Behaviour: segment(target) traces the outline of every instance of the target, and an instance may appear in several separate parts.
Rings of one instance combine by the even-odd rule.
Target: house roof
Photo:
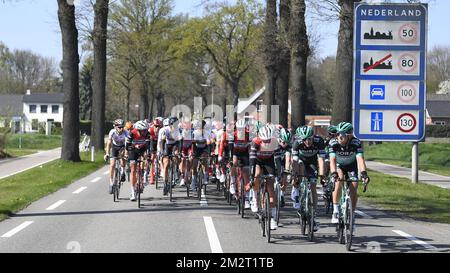
[[[29,95],[23,95],[23,102],[26,103],[63,103],[64,101],[64,94],[62,93],[33,93]]]
[[[23,106],[22,99],[23,95],[0,95],[0,115],[3,116],[22,116],[23,112]]]
[[[427,108],[429,116],[433,118],[434,117],[442,117],[440,118],[446,117],[450,118],[450,100],[428,100],[427,103]]]

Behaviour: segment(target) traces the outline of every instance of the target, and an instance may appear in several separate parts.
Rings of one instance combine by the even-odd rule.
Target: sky
[[[61,39],[57,15],[57,0],[10,0],[8,1],[0,1],[0,40],[4,43],[11,49],[27,49],[47,57],[52,57],[57,63],[62,59]],[[432,0],[429,5],[428,34],[428,48],[430,49],[437,45],[446,45],[450,46],[450,17],[447,15],[450,10],[450,0]],[[337,42],[337,35],[339,26],[338,22],[328,23],[311,21],[309,23],[319,34],[320,39],[318,47],[318,54],[322,57],[336,54]],[[202,13],[201,0],[174,0],[175,6],[175,13],[188,13],[192,16],[200,16]]]

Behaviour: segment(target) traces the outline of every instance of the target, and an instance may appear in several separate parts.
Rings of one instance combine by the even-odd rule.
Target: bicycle
[[[112,188],[113,192],[113,202],[116,202],[116,200],[119,200],[120,190],[121,187],[123,182],[121,180],[120,174],[121,160],[125,158],[121,157],[118,157],[117,159],[116,157],[115,164],[113,178],[113,184]]]
[[[257,199],[259,203],[259,206],[257,214],[259,221],[262,236],[267,238],[267,242],[270,243],[271,235],[270,222],[271,218],[271,214],[270,201],[269,194],[267,186],[267,181],[274,178],[274,175],[260,175],[260,187],[257,195]],[[254,181],[252,181],[252,187]]]
[[[342,191],[340,202],[339,217],[339,221],[336,228],[338,239],[340,244],[345,244],[347,251],[350,251],[352,243],[353,235],[354,215],[354,211],[352,205],[352,201],[350,193],[350,187],[351,183],[359,183],[363,182],[364,186],[363,192],[366,192],[367,188],[367,183],[361,180],[353,179],[338,179],[342,182],[345,182],[343,186]]]
[[[313,241],[314,237],[314,211],[313,198],[311,188],[311,180],[318,177],[314,176],[294,175],[294,179],[297,181],[301,178],[302,180],[299,186],[300,208],[297,212],[297,214],[299,217],[300,228],[302,235],[307,235],[309,241]]]
[[[333,202],[332,198],[332,194],[334,190],[334,183],[333,183],[329,180],[327,180],[323,186],[323,197],[325,204],[325,214],[329,214],[331,210]]]
[[[137,179],[135,188],[135,192],[137,196],[138,209],[139,208],[141,208],[141,195],[143,192],[144,186],[143,182],[143,178],[144,174],[143,173],[144,171],[141,165],[145,162],[143,161],[140,156],[136,161],[136,171],[138,172],[137,175]]]
[[[172,202],[173,198],[172,199],[173,187],[176,183],[177,178],[178,180],[178,171],[177,156],[173,155],[169,155],[169,161],[168,170],[169,180],[167,180],[166,179],[164,188],[168,191],[169,197],[169,201]]]
[[[203,166],[205,162],[204,160],[208,160],[208,156],[203,156],[196,158],[198,159],[197,172],[197,190],[198,200],[201,201],[202,189],[203,187],[204,189],[204,193],[206,196],[206,184],[203,184],[203,177],[204,175]]]
[[[236,167],[237,176],[235,180],[237,184],[239,181],[240,188],[235,190],[239,190],[239,194],[237,196],[236,201],[237,213],[241,215],[241,218],[244,218],[245,212],[245,180],[242,173],[243,171],[242,166],[240,161],[239,161]]]

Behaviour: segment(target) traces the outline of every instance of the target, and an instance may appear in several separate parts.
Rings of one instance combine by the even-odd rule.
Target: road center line
[[[200,206],[206,207],[208,206],[206,196],[203,188],[201,191],[201,197]]]
[[[93,183],[98,182],[101,178],[102,177],[97,177],[95,178],[89,182]]]
[[[212,254],[213,253],[223,253],[223,251],[221,247],[220,242],[217,235],[212,219],[210,216],[203,216],[204,220],[208,237],[208,238],[210,245]]]
[[[50,206],[45,210],[49,211],[47,210],[53,210],[60,206],[61,205],[65,202],[67,201],[65,200],[60,200],[58,201],[52,205]]]
[[[88,188],[86,187],[82,187],[73,192],[73,194],[78,194],[85,190],[86,189]]]
[[[33,221],[26,221],[17,227],[8,232],[1,236],[3,238],[9,238],[16,234],[17,233],[33,223]]]
[[[418,239],[415,237],[400,230],[392,230],[393,232],[410,240],[417,244],[421,245],[426,248],[429,249],[435,249],[437,248],[423,241]]]

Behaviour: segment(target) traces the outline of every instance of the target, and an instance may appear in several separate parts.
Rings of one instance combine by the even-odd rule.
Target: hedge
[[[427,125],[426,128],[426,137],[445,138],[450,137],[450,125]]]

